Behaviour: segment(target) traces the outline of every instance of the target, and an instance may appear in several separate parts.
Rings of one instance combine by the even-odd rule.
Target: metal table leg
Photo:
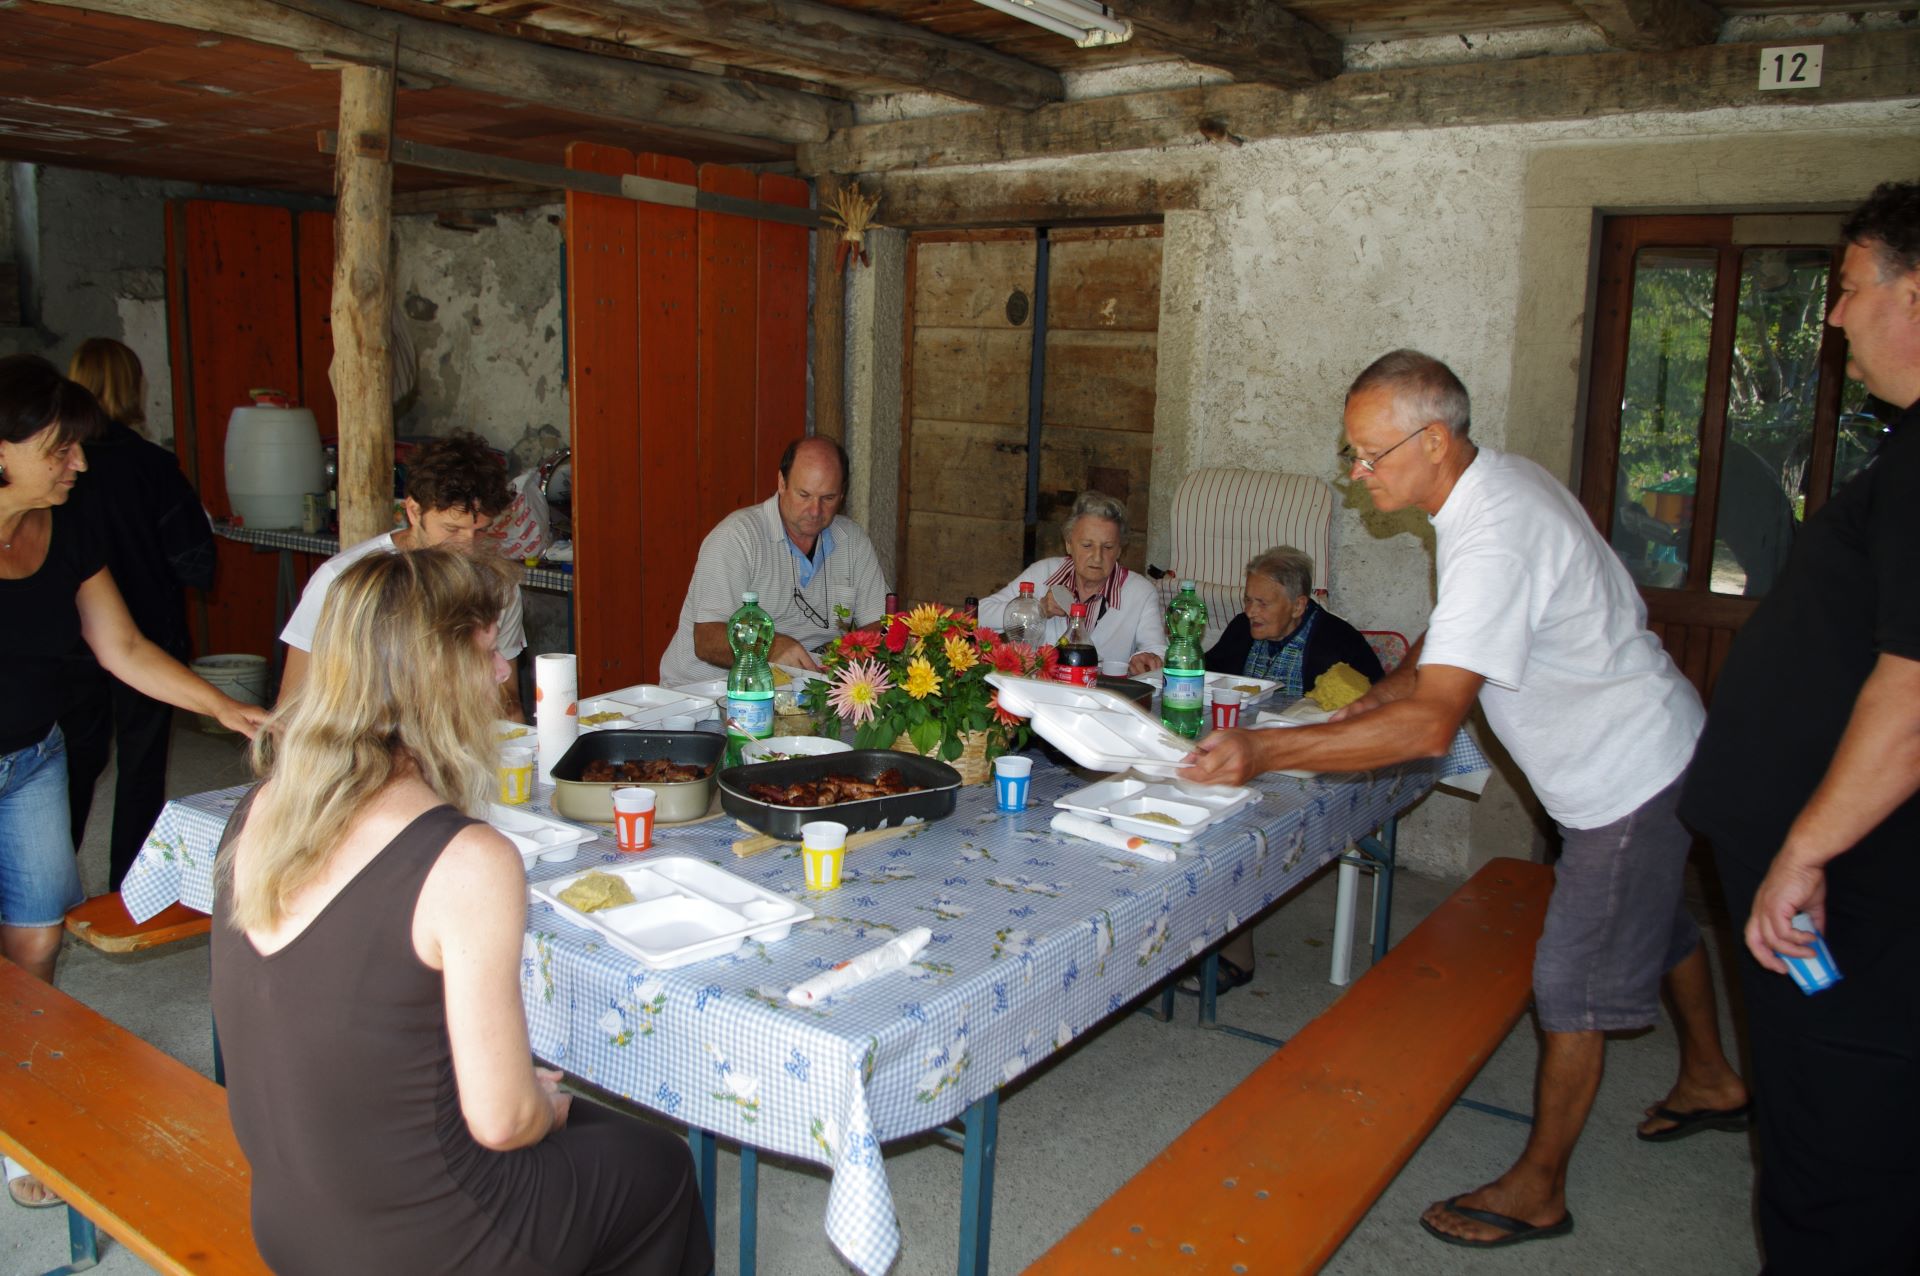
[[[696,1183],[701,1195],[703,1211],[711,1242],[717,1246],[716,1213],[717,1197],[717,1147],[714,1135],[689,1125],[687,1138],[693,1155]]]
[[[755,1276],[757,1257],[757,1149],[742,1143],[740,1150],[740,1170],[739,1203],[740,1209],[739,1276]]]
[[[971,1105],[964,1114],[964,1144],[960,1239],[958,1270],[960,1276],[986,1276],[988,1269],[994,1163],[997,1141],[998,1093],[995,1089]]]
[[[1354,925],[1353,917],[1359,867],[1357,862],[1351,855],[1343,854],[1338,861],[1336,907],[1329,978],[1329,982],[1337,986],[1345,986],[1351,978],[1351,947]]]

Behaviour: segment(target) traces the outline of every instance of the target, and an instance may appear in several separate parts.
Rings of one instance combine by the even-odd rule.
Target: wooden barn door
[[[252,402],[251,389],[278,388],[313,410],[323,438],[335,433],[337,414],[328,373],[332,357],[329,317],[333,258],[333,215],[266,205],[183,199],[169,203],[166,224],[169,338],[178,455],[183,468],[216,520],[232,517],[223,478],[226,429],[231,409]],[[196,651],[275,655],[273,619],[279,554],[222,539],[216,541],[216,583],[190,611]],[[296,584],[304,581],[319,557],[296,554]]]
[[[898,588],[905,599],[953,603],[999,590],[1033,559],[1060,553],[1064,520],[1079,492],[1093,487],[1126,502],[1132,526],[1122,559],[1132,570],[1144,567],[1155,392],[1161,239],[1159,225],[1067,230],[1010,230],[916,233],[909,245],[908,358],[900,534],[904,549]]]
[[[657,679],[660,659],[673,636],[701,541],[726,514],[772,495],[780,452],[805,432],[809,232],[803,227],[570,191],[566,203],[567,308],[576,562],[573,600],[581,692],[590,693]],[[805,207],[809,188],[800,180],[577,142],[567,149],[570,168],[696,185],[700,190]]]

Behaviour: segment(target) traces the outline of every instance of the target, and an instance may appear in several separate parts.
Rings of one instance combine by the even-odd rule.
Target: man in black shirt
[[[1759,1215],[1768,1273],[1913,1273],[1920,1267],[1920,852],[1920,182],[1883,184],[1848,220],[1840,291],[1827,320],[1847,333],[1850,371],[1899,414],[1869,464],[1806,523],[1773,590],[1741,630],[1721,676],[1680,810],[1684,818],[1712,841],[1733,916],[1746,919],[1742,976],[1748,1006],[1759,1139]],[[1811,955],[1791,921],[1802,912],[1822,931],[1843,979],[1825,992],[1803,996],[1779,955]]]

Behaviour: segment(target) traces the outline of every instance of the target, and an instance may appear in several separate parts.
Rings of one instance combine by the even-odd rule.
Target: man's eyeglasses
[[[1368,474],[1375,473],[1380,462],[1394,451],[1424,433],[1424,428],[1406,436],[1401,440],[1371,459],[1359,456],[1351,446],[1343,446],[1339,452],[1345,470],[1349,472],[1356,466]]]
[[[802,594],[797,586],[793,590],[792,598],[794,602],[808,618],[813,623],[823,629],[831,629],[832,625]]]

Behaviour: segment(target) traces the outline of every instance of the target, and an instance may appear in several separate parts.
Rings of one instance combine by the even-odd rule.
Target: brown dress
[[[252,1218],[261,1255],[279,1273],[525,1274],[637,1272],[699,1276],[711,1267],[711,1251],[687,1145],[667,1131],[575,1097],[567,1125],[527,1148],[497,1153],[475,1142],[462,1116],[446,1025],[442,976],[417,959],[410,932],[422,883],[449,841],[472,820],[443,805],[418,816],[290,944],[266,957],[231,922],[228,894],[216,898],[212,938],[213,1008],[225,1060],[231,1118],[253,1172]],[[228,826],[229,840],[245,820],[244,805]]]

